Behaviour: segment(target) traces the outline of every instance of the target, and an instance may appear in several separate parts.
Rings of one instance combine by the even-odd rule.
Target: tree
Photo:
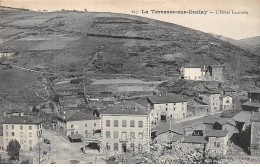
[[[18,160],[19,162],[19,154],[21,146],[17,140],[11,140],[8,145],[7,147],[7,151],[10,158],[10,160]]]

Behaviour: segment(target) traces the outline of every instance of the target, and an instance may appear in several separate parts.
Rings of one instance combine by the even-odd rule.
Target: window
[[[110,138],[110,131],[106,131],[106,138]]]
[[[29,140],[29,145],[32,145],[32,140]]]
[[[141,151],[143,150],[142,144],[138,144],[138,150]]]
[[[118,151],[118,143],[114,143],[114,151]]]
[[[23,130],[23,126],[20,126],[20,130]]]
[[[110,120],[106,120],[106,127],[110,127]]]
[[[11,129],[14,130],[14,125],[11,125]]]
[[[74,125],[71,125],[71,129],[75,128],[74,127]]]
[[[135,122],[136,121],[132,120],[130,122],[130,127],[135,127]]]
[[[6,130],[8,130],[8,125],[6,125]]]
[[[139,132],[138,134],[138,138],[141,139],[143,139],[143,132]]]
[[[20,132],[20,137],[23,137],[23,132]]]
[[[23,140],[20,140],[20,145],[22,145],[23,144]]]
[[[214,142],[214,147],[220,147],[220,142]]]
[[[124,120],[122,122],[122,127],[126,127],[127,126],[127,122],[128,121]]]
[[[74,135],[74,132],[71,132],[71,135]]]
[[[85,124],[85,127],[87,127],[87,124]]]
[[[135,132],[130,132],[130,137],[131,139],[135,139]]]
[[[32,137],[32,133],[30,131],[29,136],[30,137]]]
[[[78,134],[78,131],[75,131],[75,134]]]
[[[12,136],[15,136],[14,132],[11,132]]]
[[[122,138],[125,139],[127,138],[127,133],[126,132],[122,132]]]
[[[118,120],[114,120],[114,127],[118,127]]]
[[[88,130],[85,130],[85,134],[88,134]]]
[[[96,127],[96,123],[94,123],[94,127]]]
[[[131,143],[130,146],[130,148],[133,152],[134,150],[134,143]]]
[[[6,132],[6,136],[8,136],[8,132]]]
[[[166,108],[166,111],[168,111],[168,108]]]
[[[29,150],[32,151],[32,146],[29,146]]]
[[[230,100],[226,100],[226,103],[230,103]]]
[[[143,121],[138,121],[138,125],[139,127],[143,127]]]
[[[172,119],[172,114],[170,116]]]
[[[32,126],[29,126],[29,130],[32,130]]]
[[[114,131],[114,138],[118,138],[118,131]]]

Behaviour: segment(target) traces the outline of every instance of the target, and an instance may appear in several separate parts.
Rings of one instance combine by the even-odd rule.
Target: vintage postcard
[[[82,0],[0,0],[0,164],[260,164],[260,0]]]

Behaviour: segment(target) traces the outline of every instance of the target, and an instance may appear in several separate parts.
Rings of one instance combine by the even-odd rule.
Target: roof
[[[200,118],[195,119],[191,120],[188,120],[181,123],[182,124],[182,128],[183,127],[186,128],[184,127],[189,127],[197,125],[200,125],[204,123],[204,119],[206,119],[202,117]]]
[[[221,118],[216,122],[221,125],[226,125],[227,124],[231,125],[235,127],[236,125],[235,121],[233,119],[225,118]]]
[[[223,66],[217,65],[209,65],[213,68],[223,68]]]
[[[172,139],[171,140],[172,142],[176,142],[181,140],[185,137],[182,135],[173,135]]]
[[[154,104],[158,104],[169,103],[171,103],[186,102],[188,100],[186,100],[179,95],[164,95],[160,96],[156,95],[158,96],[151,96],[147,97],[150,102]]]
[[[229,87],[224,87],[226,88],[222,88],[222,91],[227,92],[235,92],[237,91]]]
[[[219,119],[220,118],[215,118],[205,117],[204,120],[204,124],[215,124]]]
[[[73,140],[80,139],[82,139],[84,137],[80,134],[72,134],[74,135],[69,135],[68,137]]]
[[[104,111],[103,114],[103,115],[108,114],[115,114],[132,115],[149,115],[150,110],[149,112],[147,109],[147,108],[133,101],[127,101],[125,102],[120,103],[113,105],[115,106],[111,106]]]
[[[233,121],[234,120],[238,122],[250,122],[251,114],[250,112],[242,111],[240,112],[236,115],[233,117]]]
[[[182,134],[180,135],[184,134],[184,132],[183,128],[180,124],[174,123],[173,123],[170,121],[163,123],[151,129],[153,130],[150,131],[155,132],[156,132],[156,136],[157,135],[170,131],[174,132],[178,134]]]
[[[208,84],[204,85],[206,88],[215,88],[215,89],[219,88],[220,84],[219,82],[213,82],[215,81],[211,82],[208,82]]]
[[[209,142],[204,138],[206,137],[202,136],[184,136],[184,138],[182,142],[185,143],[201,144],[205,144]]]
[[[218,91],[207,91],[207,93],[212,94],[222,94]]]
[[[232,109],[230,110],[226,110],[221,113],[221,117],[224,118],[232,118],[237,115],[240,111],[239,109]]]
[[[248,93],[254,93],[259,94],[260,92],[260,90],[256,90],[254,91],[248,91]]]
[[[211,130],[206,132],[206,136],[211,137],[223,137],[227,136],[228,132],[229,131],[217,130]]]
[[[251,117],[251,121],[254,122],[260,122],[260,113],[255,113],[254,116]]]
[[[62,114],[58,116],[57,117],[57,118],[62,119],[66,118],[64,119],[67,121],[75,121],[90,120],[94,120],[101,119],[92,115],[94,114],[91,113],[87,114],[88,113],[84,113],[80,111],[69,111],[71,112],[66,112],[66,114]]]
[[[18,109],[12,109],[6,112],[9,114],[16,113],[21,113],[25,112],[25,111]]]
[[[35,118],[34,118],[27,116],[10,116],[6,118],[5,119],[3,122],[3,124],[38,124],[42,122],[42,121]]]
[[[260,103],[248,101],[243,104],[241,105],[247,106],[260,108]]]
[[[183,65],[184,68],[202,68],[202,66],[196,65]]]

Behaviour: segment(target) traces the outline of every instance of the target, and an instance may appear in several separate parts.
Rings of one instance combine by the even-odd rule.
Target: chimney
[[[121,109],[122,110],[124,110],[124,106],[122,104]]]

